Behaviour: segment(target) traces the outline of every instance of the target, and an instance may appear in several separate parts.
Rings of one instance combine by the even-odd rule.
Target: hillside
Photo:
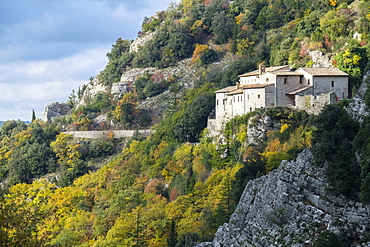
[[[143,20],[142,29],[136,41],[118,38],[107,56],[109,60],[106,68],[70,96],[66,105],[55,104],[55,117],[46,122],[37,120],[29,124],[16,121],[5,121],[0,129],[0,177],[2,189],[0,204],[0,246],[196,246],[223,246],[231,243],[242,247],[246,241],[253,247],[263,242],[267,246],[296,243],[311,246],[327,246],[328,242],[356,246],[368,243],[369,228],[357,226],[369,222],[370,177],[368,144],[370,120],[366,105],[370,105],[366,73],[369,69],[369,51],[370,5],[369,1],[336,1],[192,0],[184,0],[179,4],[173,4],[167,9]],[[335,66],[350,75],[350,96],[360,95],[325,107],[322,113],[316,116],[289,108],[260,109],[231,120],[216,138],[206,131],[207,119],[215,108],[215,90],[237,83],[239,74],[254,70],[263,62],[268,66],[289,65],[293,68],[319,66]],[[107,136],[96,139],[78,139],[62,132],[67,130],[106,130]],[[129,139],[115,139],[110,130],[154,129],[152,136],[144,137],[137,132]],[[292,226],[297,227],[296,232],[289,232]],[[244,232],[250,228],[251,236]]]

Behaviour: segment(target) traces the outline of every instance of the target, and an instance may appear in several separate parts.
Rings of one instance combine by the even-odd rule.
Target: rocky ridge
[[[54,118],[57,118],[71,113],[71,108],[68,104],[64,103],[54,102],[52,103],[51,103],[45,107],[43,119],[46,122],[52,122],[53,117]]]
[[[313,156],[310,150],[306,149],[293,161],[283,161],[279,168],[267,175],[251,181],[247,185],[242,195],[238,205],[230,220],[218,229],[213,242],[195,245],[199,247],[211,246],[216,247],[227,246],[231,247],[246,246],[314,246],[319,234],[326,231],[351,240],[351,245],[345,246],[370,246],[370,240],[366,237],[370,232],[369,226],[370,220],[370,209],[361,203],[340,197],[335,197],[326,192],[327,184],[324,178],[322,169],[312,165]]]

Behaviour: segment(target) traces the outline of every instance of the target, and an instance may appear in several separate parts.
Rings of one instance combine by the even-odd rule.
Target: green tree
[[[31,122],[34,122],[36,119],[36,117],[34,109],[32,111],[32,115]]]
[[[228,43],[228,42],[232,35],[234,21],[227,17],[224,11],[218,13],[217,13],[216,13],[212,21],[212,27],[211,25],[212,34],[214,35],[214,39],[213,39],[216,44],[223,44]]]
[[[357,48],[351,47],[353,48],[349,48],[335,56],[335,60],[338,64],[338,68],[345,72],[349,74],[350,78],[350,82],[349,89],[350,91],[354,86],[359,87],[360,83],[361,83],[363,74],[368,62],[368,57],[366,53],[366,49],[364,48]]]
[[[361,184],[360,199],[365,203],[369,203],[370,201],[370,141],[369,137],[370,127],[370,117],[366,116],[361,124],[361,128],[356,137],[355,146],[357,150],[358,148],[361,152]]]
[[[315,159],[315,164],[321,167],[325,168],[325,174],[331,187],[330,190],[334,193],[340,193],[350,197],[356,198],[357,194],[359,191],[359,183],[360,171],[356,161],[355,154],[352,144],[355,137],[358,131],[359,127],[358,123],[354,121],[342,107],[338,105],[327,105],[315,120],[317,128],[313,133],[313,139],[315,144],[312,148]]]
[[[182,141],[186,141],[187,139],[192,142],[197,141],[200,137],[201,132],[206,126],[209,113],[214,109],[214,95],[210,93],[201,93],[195,97],[195,98],[187,108],[184,113],[184,115],[178,122],[175,126],[175,132],[178,140]]]

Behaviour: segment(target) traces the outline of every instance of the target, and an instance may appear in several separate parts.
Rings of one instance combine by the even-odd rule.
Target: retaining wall
[[[108,130],[106,131],[74,131],[64,132],[64,133],[72,135],[75,139],[76,138],[97,139],[112,136],[117,139],[120,138],[128,138],[133,136],[136,130]],[[149,136],[152,132],[153,134],[154,130],[149,129],[147,130],[138,130],[141,135],[145,136]]]

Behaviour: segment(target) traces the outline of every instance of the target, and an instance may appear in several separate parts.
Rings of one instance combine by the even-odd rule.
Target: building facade
[[[302,68],[292,71],[289,66],[266,67],[262,63],[257,70],[239,76],[239,82],[234,86],[230,86],[216,91],[216,102],[215,117],[213,125],[217,130],[221,130],[228,121],[237,116],[241,116],[258,108],[266,108],[287,106],[306,111],[311,114],[317,114],[326,104],[330,104],[348,96],[348,74],[336,68]]]

